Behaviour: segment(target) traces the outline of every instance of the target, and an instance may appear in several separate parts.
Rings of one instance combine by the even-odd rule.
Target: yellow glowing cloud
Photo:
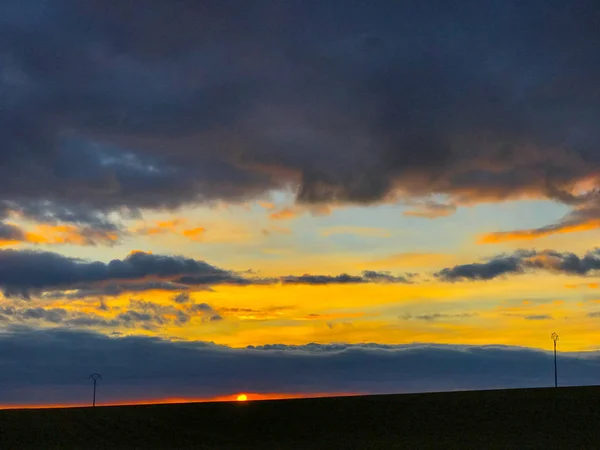
[[[0,247],[11,246],[16,245],[21,243],[23,241],[13,240],[0,240]]]
[[[137,249],[130,251],[130,255],[132,255],[140,253],[152,254],[152,252],[150,251],[146,251]]]

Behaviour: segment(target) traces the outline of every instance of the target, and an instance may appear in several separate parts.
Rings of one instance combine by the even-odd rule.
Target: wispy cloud
[[[420,314],[418,315],[406,314],[399,316],[403,320],[412,320],[432,322],[440,320],[444,321],[458,319],[463,319],[475,317],[479,315],[476,313],[431,313],[427,314]]]
[[[331,227],[321,228],[319,231],[320,235],[327,237],[337,235],[352,235],[366,237],[388,238],[392,234],[389,229],[373,227],[347,226],[335,226]]]
[[[358,284],[374,282],[389,283],[403,283],[407,284],[411,282],[407,277],[401,276],[396,276],[386,272],[367,271],[363,271],[362,275],[352,275],[348,274],[332,275],[322,275],[306,274],[299,276],[285,276],[280,278],[283,284],[299,284],[316,285],[339,284]]]
[[[144,330],[158,331],[172,327],[181,327],[189,324],[191,320],[202,322],[215,322],[223,320],[222,316],[209,305],[205,303],[198,303],[191,301],[166,305],[140,299],[130,299],[127,306],[112,307],[103,300],[96,312],[83,311],[72,308],[62,307],[28,307],[21,305],[0,307],[0,321],[5,325],[36,325],[41,326],[56,325],[75,328],[92,328],[98,330],[107,330],[128,329],[137,331]]]
[[[288,228],[284,227],[272,226],[270,226],[261,230],[261,233],[266,236],[278,235],[288,235],[292,234],[292,230]]]
[[[88,226],[79,226],[67,224],[58,225],[46,224],[38,224],[32,228],[26,229],[14,224],[0,222],[0,246],[5,246],[19,244],[48,245],[68,245],[88,246],[103,245],[112,246],[117,244],[121,240],[122,232],[117,229],[111,229],[95,228]]]
[[[438,253],[398,253],[385,257],[363,262],[359,265],[376,269],[398,267],[434,267],[457,261],[458,256],[450,254]]]
[[[536,315],[528,315],[524,316],[524,319],[529,320],[533,320],[537,321],[542,320],[551,320],[553,319],[552,315],[544,314],[540,314]]]
[[[119,241],[121,237],[119,233],[115,231],[99,229],[95,229],[88,227],[81,228],[71,225],[39,225],[32,230],[26,233],[25,236],[27,242],[35,244],[46,244],[50,245],[65,244],[79,245],[83,246],[98,245],[115,245]]]
[[[418,217],[423,218],[433,219],[441,217],[446,217],[451,215],[455,213],[457,207],[455,204],[447,203],[426,202],[414,205],[415,209],[408,210],[403,213],[406,216]]]

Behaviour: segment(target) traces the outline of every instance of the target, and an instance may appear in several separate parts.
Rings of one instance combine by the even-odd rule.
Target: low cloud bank
[[[469,346],[425,344],[391,345],[367,344],[312,344],[300,346],[274,345],[237,349],[204,342],[173,341],[140,336],[112,336],[58,328],[42,330],[23,327],[10,327],[0,335],[0,359],[2,366],[0,373],[0,405],[47,404],[84,404],[89,402],[91,391],[90,373],[99,371],[103,376],[98,393],[99,403],[156,400],[170,398],[208,398],[242,392],[275,393],[384,393],[551,386],[553,382],[553,362],[551,353],[535,349],[504,346]],[[560,353],[559,358],[559,381],[561,385],[579,385],[598,384],[600,377],[600,352]]]

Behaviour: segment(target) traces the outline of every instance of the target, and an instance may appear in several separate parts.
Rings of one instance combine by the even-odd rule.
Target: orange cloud
[[[134,230],[134,232],[138,234],[149,235],[156,235],[160,234],[177,232],[178,228],[186,223],[186,219],[175,219],[168,221],[159,221],[152,225],[148,226],[141,227]]]
[[[271,210],[275,208],[275,204],[271,202],[264,201],[260,201],[259,200],[258,205],[265,209],[270,210]]]
[[[25,233],[25,241],[34,244],[43,244],[52,245],[69,244],[85,246],[98,244],[111,245],[115,243],[119,240],[119,234],[113,231],[97,230],[90,228],[81,228],[71,225],[51,225],[43,224],[35,227],[33,231]]]
[[[184,230],[182,234],[187,238],[194,241],[199,241],[203,239],[205,232],[206,234],[206,229],[202,227],[198,227],[192,229]]]
[[[272,219],[277,220],[285,220],[293,218],[297,216],[298,212],[291,208],[287,207],[277,212],[271,213],[269,217]]]
[[[519,230],[504,232],[495,232],[486,234],[480,237],[477,242],[479,244],[493,244],[517,240],[531,240],[549,236],[555,234],[563,234],[567,233],[587,231],[600,228],[600,219],[594,219],[578,223],[570,223],[557,224],[535,229]]]
[[[156,222],[153,225],[140,227],[133,230],[134,233],[151,236],[169,233],[178,235],[194,241],[205,241],[205,235],[208,230],[204,227],[197,227],[185,229],[181,229],[189,222],[185,219],[175,219],[173,220]]]

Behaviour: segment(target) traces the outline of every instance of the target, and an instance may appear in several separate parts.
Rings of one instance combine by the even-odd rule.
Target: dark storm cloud
[[[488,280],[511,274],[519,274],[528,271],[545,271],[568,275],[578,275],[582,276],[595,274],[600,268],[600,248],[589,251],[582,257],[570,252],[560,252],[553,250],[519,250],[511,255],[498,255],[484,262],[459,265],[449,268],[444,268],[433,275],[443,281]]]
[[[362,277],[366,280],[375,282],[394,283],[412,283],[406,277],[402,276],[397,276],[393,275],[388,272],[381,272],[375,271],[367,270],[362,272]]]
[[[512,256],[501,256],[495,257],[488,261],[481,263],[475,263],[459,265],[449,268],[445,268],[435,274],[435,276],[445,281],[453,281],[465,279],[474,280],[489,280],[507,274],[521,273],[524,269],[522,260],[519,254]]]
[[[578,206],[584,199],[573,193],[573,182],[598,174],[599,163],[600,65],[596,56],[600,31],[593,19],[597,13],[595,2],[528,1],[404,2],[364,2],[296,0],[285,2],[175,2],[163,0],[110,2],[63,0],[6,0],[0,6],[0,98],[0,204],[36,219],[110,224],[109,211],[135,217],[142,208],[161,208],[215,200],[239,201],[260,195],[269,189],[293,186],[301,203],[348,202],[365,204],[387,199],[394,190],[427,201],[429,194],[449,194],[453,201],[442,212],[449,213],[454,203],[507,198],[531,193]]]
[[[405,277],[392,275],[386,272],[365,271],[360,277],[346,274],[336,275],[317,275],[287,276],[276,278],[244,277],[235,272],[222,269],[211,265],[203,261],[177,256],[159,255],[140,252],[131,253],[123,259],[114,259],[107,263],[96,261],[89,261],[63,256],[57,253],[10,249],[0,251],[0,285],[6,297],[20,297],[28,299],[33,294],[49,299],[63,298],[74,299],[90,297],[117,296],[127,292],[134,293],[156,290],[177,291],[206,289],[216,285],[229,285],[240,286],[281,284],[340,284],[363,283],[410,283]],[[176,303],[185,303],[185,293],[181,293],[172,300]]]
[[[25,236],[22,230],[17,226],[0,222],[0,241],[10,242],[15,241],[21,241],[25,240]]]
[[[189,289],[189,286],[167,281],[149,281],[133,282],[129,281],[118,284],[112,283],[102,283],[98,285],[88,285],[83,287],[79,287],[75,290],[69,289],[68,292],[57,290],[52,292],[44,293],[42,298],[51,299],[63,298],[74,299],[79,299],[91,297],[114,297],[119,296],[125,293],[132,293],[145,292],[154,290],[165,291],[176,291]]]
[[[549,386],[553,383],[551,368],[552,355],[544,351],[515,347],[490,346],[480,347],[468,346],[413,344],[407,345],[347,344],[292,346],[278,345],[241,349],[236,349],[203,342],[174,342],[142,336],[110,337],[92,333],[60,329],[46,330],[9,327],[0,336],[0,358],[2,362],[0,404],[89,403],[89,373],[99,372],[103,375],[98,397],[100,403],[168,398],[194,398],[228,395],[240,392],[291,393],[379,393]],[[582,385],[595,383],[600,366],[598,353],[559,353],[562,385]]]
[[[317,285],[332,284],[363,283],[365,281],[362,277],[343,274],[335,276],[325,275],[312,275],[306,274],[299,276],[287,276],[282,278],[282,282],[285,284],[313,284]]]
[[[47,252],[0,250],[0,284],[4,289],[6,295],[15,295],[28,296],[31,291],[38,291],[83,287],[84,291],[91,285],[97,284],[132,281],[137,282],[152,278],[171,280],[176,283],[185,278],[190,285],[189,277],[193,277],[193,284],[238,284],[240,278],[231,272],[220,269],[205,262],[183,257],[157,255],[139,252],[130,254],[122,260],[114,259],[108,263],[87,261],[66,257],[55,253]],[[162,288],[162,284],[143,283],[144,289]],[[134,283],[132,290],[137,290]]]

